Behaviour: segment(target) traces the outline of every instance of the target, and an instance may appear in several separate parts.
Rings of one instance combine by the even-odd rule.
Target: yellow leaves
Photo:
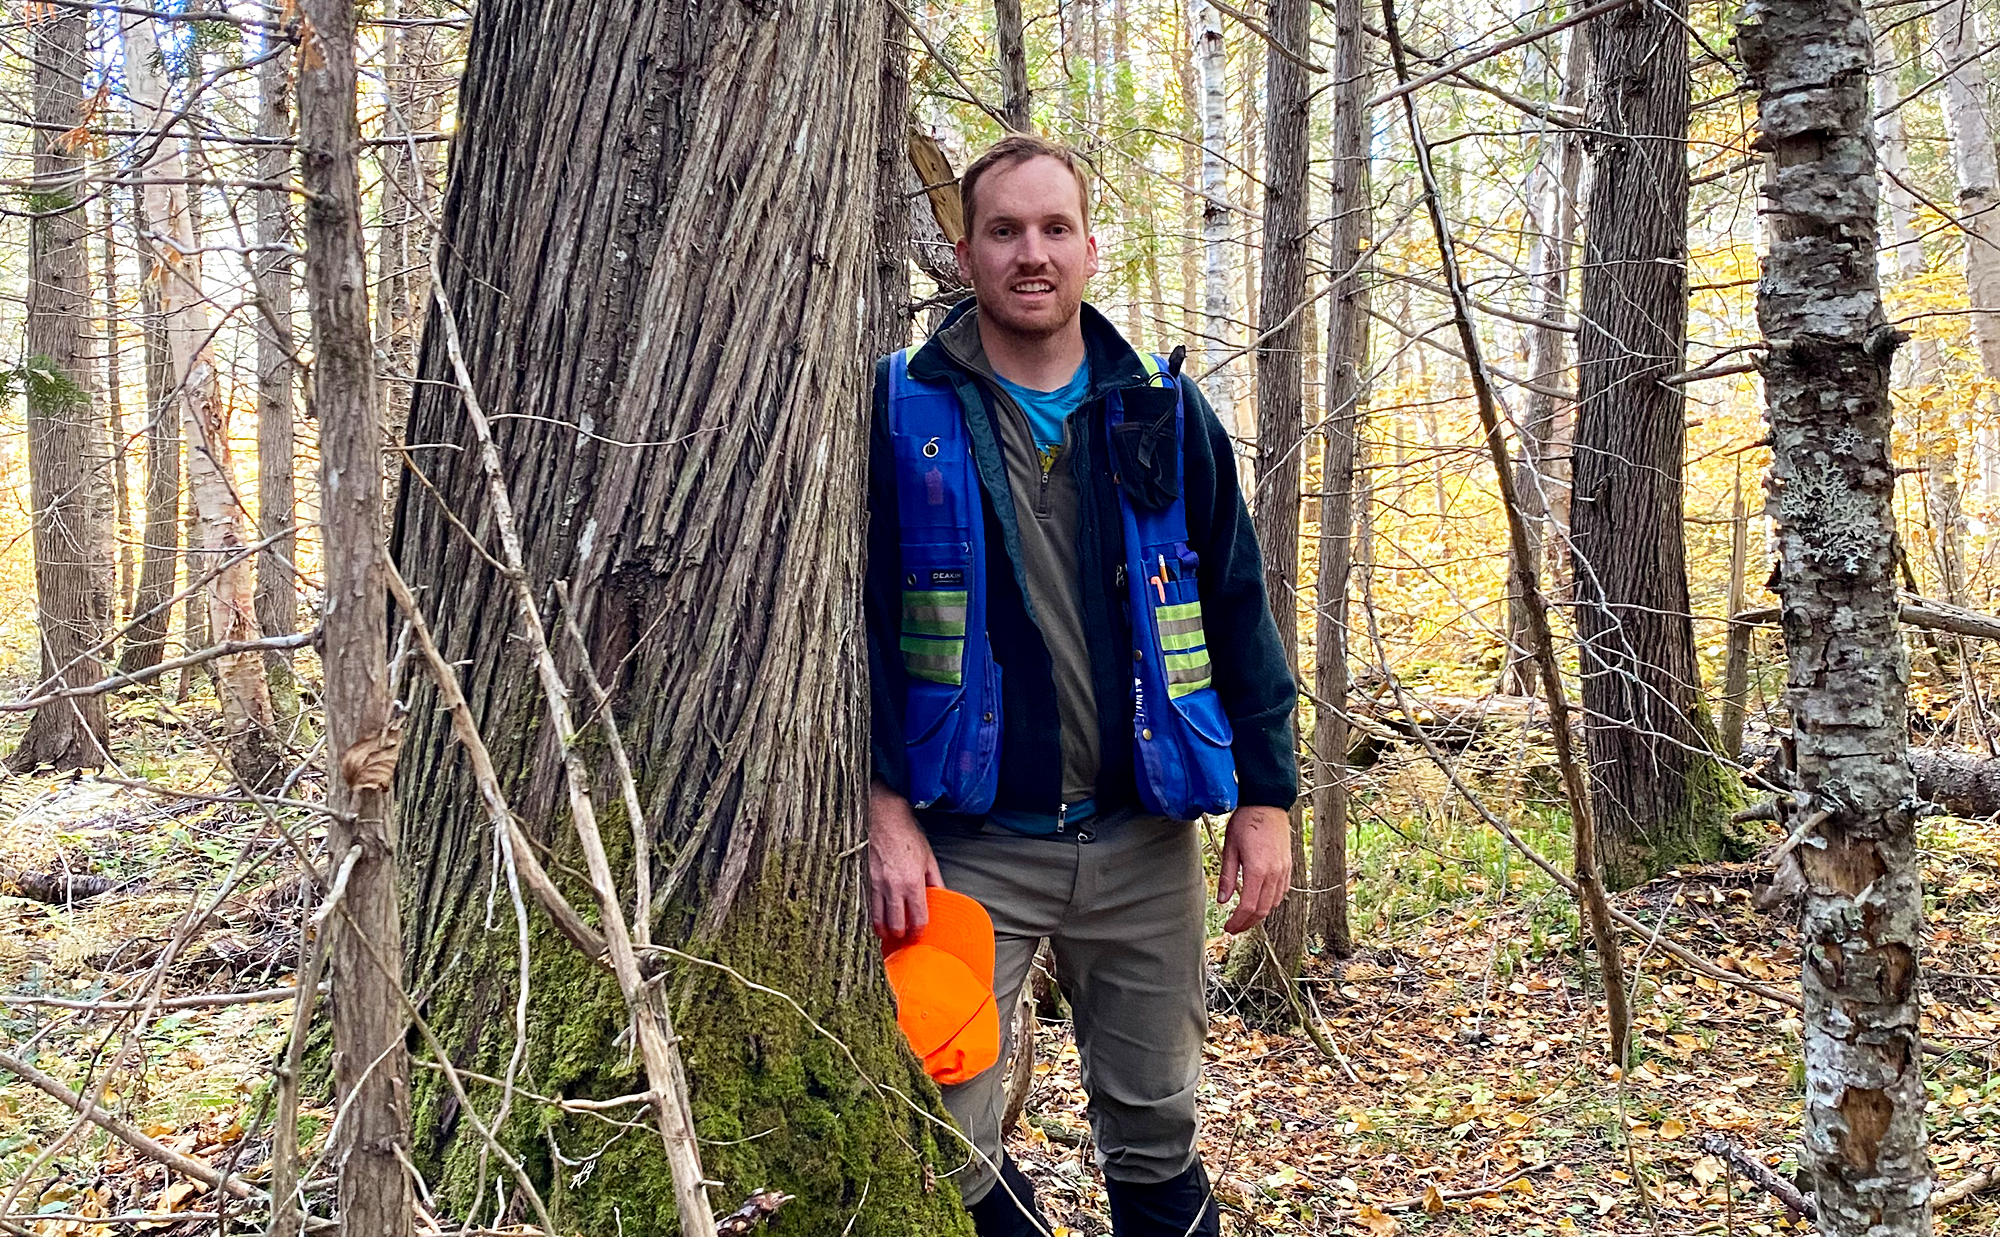
[[[1692,1178],[1703,1187],[1711,1186],[1724,1177],[1725,1167],[1716,1156],[1703,1156],[1691,1165],[1689,1171]]]
[[[1659,1135],[1662,1139],[1671,1141],[1683,1138],[1688,1134],[1688,1128],[1679,1118],[1669,1117],[1659,1125]]]
[[[1401,1225],[1396,1219],[1374,1204],[1363,1204],[1356,1213],[1356,1219],[1367,1230],[1371,1237],[1394,1237],[1401,1232]]]
[[[1434,1182],[1427,1186],[1423,1196],[1422,1203],[1423,1210],[1429,1214],[1435,1215],[1444,1211],[1446,1204],[1442,1193]]]

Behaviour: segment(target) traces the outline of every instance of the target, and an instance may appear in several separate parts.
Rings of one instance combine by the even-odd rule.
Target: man
[[[1203,949],[1205,885],[1196,815],[1230,810],[1216,900],[1239,899],[1224,929],[1240,933],[1264,920],[1290,881],[1289,808],[1298,790],[1290,719],[1296,695],[1263,590],[1261,560],[1224,429],[1191,380],[1134,351],[1082,295],[1098,264],[1085,167],[1065,146],[1014,134],[972,162],[960,180],[967,234],[957,245],[958,268],[974,290],[924,346],[878,364],[871,457],[867,620],[872,686],[871,915],[890,938],[922,927],[929,885],[974,897],[995,923],[997,1006],[1012,1010],[1041,937],[1051,939],[1059,979],[1071,1006],[1099,1165],[1105,1175],[1116,1237],[1219,1233],[1219,1218],[1196,1147],[1196,1091],[1206,1019]],[[981,1154],[955,1176],[981,1237],[1049,1232],[1026,1181],[1001,1148],[1002,1064],[943,1091],[946,1106]]]

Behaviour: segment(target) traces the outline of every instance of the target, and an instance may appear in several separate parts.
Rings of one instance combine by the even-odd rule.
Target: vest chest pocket
[[[963,695],[968,621],[971,609],[971,545],[965,541],[939,544],[903,544],[899,643],[903,665],[909,680],[905,724],[908,741],[914,746],[930,738]]]

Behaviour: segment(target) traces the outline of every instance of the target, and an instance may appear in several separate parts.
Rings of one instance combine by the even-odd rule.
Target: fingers
[[[1281,902],[1289,887],[1290,873],[1289,854],[1285,862],[1273,868],[1257,869],[1245,864],[1241,882],[1242,898],[1224,925],[1224,931],[1232,935],[1246,931],[1262,922]],[[1225,865],[1225,879],[1232,869]],[[1227,900],[1219,896],[1219,901]]]
[[[1232,835],[1226,839],[1220,862],[1217,896],[1217,905],[1227,905],[1236,891],[1242,860],[1235,841]],[[1233,932],[1240,929],[1228,929]]]

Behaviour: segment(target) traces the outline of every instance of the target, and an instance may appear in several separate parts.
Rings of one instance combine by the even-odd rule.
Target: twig
[[[282,1001],[297,996],[300,990],[297,985],[235,993],[210,993],[162,998],[155,1003],[155,1008],[166,1009],[212,1008],[253,1003]],[[42,1006],[97,1012],[128,1012],[146,1008],[148,1001],[88,1001],[30,995],[0,994],[0,1004]]]
[[[483,803],[496,830],[504,832],[511,845],[513,858],[524,881],[564,935],[594,961],[603,961],[606,949],[603,936],[572,908],[536,857],[532,843],[506,803],[490,753],[473,719],[454,669],[439,650],[410,589],[392,563],[385,574],[392,597],[412,624],[413,637],[428,663],[438,687],[441,706],[450,714],[455,735],[466,752]]]
[[[0,702],[0,713],[28,712],[62,699],[103,694],[154,679],[168,673],[219,658],[257,651],[294,649],[315,643],[319,637],[319,627],[308,631],[253,640],[227,641],[176,658],[165,660],[143,670],[117,673],[91,684],[60,689],[19,700]]]
[[[433,299],[467,423],[475,436],[491,513],[508,570],[503,575],[512,589],[562,759],[572,826],[581,845],[612,970],[628,1008],[649,1085],[658,1097],[655,1105],[683,1232],[704,1234],[715,1227],[714,1213],[707,1197],[684,1068],[665,1001],[641,974],[590,794],[590,773],[579,747],[567,687],[556,664],[525,565],[525,554],[501,459],[464,358],[450,298],[435,268],[432,275]]]
[[[175,1151],[143,1133],[128,1122],[106,1111],[52,1077],[4,1052],[0,1052],[0,1066],[103,1129],[137,1152],[213,1190],[219,1188],[241,1200],[267,1201],[264,1195],[240,1180],[227,1180],[211,1166]]]
[[[1297,981],[1279,961],[1267,934],[1260,934],[1260,939],[1293,1011],[1309,1037],[1327,1059],[1337,1062],[1352,1082],[1360,1086],[1360,1080],[1350,1062],[1319,1026],[1306,1008],[1297,991]]]
[[[1399,85],[1368,100],[1365,106],[1371,108],[1406,95],[1424,86],[1457,74],[1467,68],[1519,46],[1539,40],[1596,17],[1624,7],[1637,0],[1605,0],[1605,2],[1582,9],[1566,18],[1498,42],[1418,77],[1402,81]]]
[[[1456,322],[1509,532],[1517,595],[1521,597],[1549,711],[1554,749],[1571,817],[1575,849],[1574,888],[1598,953],[1613,1061],[1622,1068],[1628,1064],[1630,1017],[1619,945],[1597,864],[1595,831],[1587,783],[1575,751],[1564,688],[1537,565],[1521,510],[1496,404],[1435,173],[1413,98],[1405,88],[1401,96]],[[1384,27],[1398,78],[1409,82],[1405,54],[1399,33],[1394,0],[1382,0]],[[1618,7],[1627,0],[1612,0],[1569,19],[1571,23]],[[1397,693],[1407,712],[1407,702],[1398,683]],[[1557,23],[1538,32],[1547,33],[1566,23]]]

